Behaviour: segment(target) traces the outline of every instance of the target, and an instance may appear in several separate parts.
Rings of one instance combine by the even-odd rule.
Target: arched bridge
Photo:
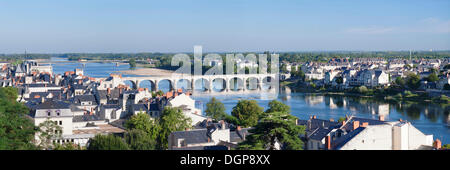
[[[276,82],[279,78],[277,74],[233,74],[231,75],[174,75],[166,77],[122,77],[121,80],[122,82],[131,81],[133,84],[134,88],[139,88],[141,82],[145,81],[149,81],[152,87],[151,91],[157,91],[159,82],[166,80],[170,82],[170,89],[172,90],[177,88],[177,83],[181,80],[187,81],[190,88],[194,93],[195,89],[195,82],[199,81],[203,81],[206,91],[212,92],[213,87],[212,82],[222,80],[223,84],[223,88],[220,92],[229,92],[232,84],[236,81],[237,88],[239,91],[254,90],[262,90],[263,83],[270,86],[270,90],[274,86]],[[251,87],[248,90],[247,87]]]

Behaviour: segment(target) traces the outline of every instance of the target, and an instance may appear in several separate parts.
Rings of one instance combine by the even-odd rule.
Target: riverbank
[[[161,69],[155,68],[137,68],[139,69],[129,70],[118,71],[119,73],[131,75],[148,76],[171,76],[177,73],[174,73],[174,71]]]
[[[306,84],[302,85],[298,85],[298,82],[286,81],[280,83],[280,86],[285,86],[290,87],[292,91],[296,92],[313,94],[322,95],[336,95],[346,97],[350,97],[371,98],[383,100],[391,102],[405,102],[430,103],[448,105],[450,104],[450,97],[443,95],[436,97],[430,97],[426,92],[416,93],[406,90],[397,89],[391,88],[367,89],[368,88],[361,89],[361,88],[341,90],[343,89],[332,89],[324,87],[311,87]]]

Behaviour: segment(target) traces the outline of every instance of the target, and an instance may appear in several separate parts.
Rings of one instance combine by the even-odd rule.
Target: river
[[[367,118],[378,118],[379,115],[384,115],[386,120],[398,120],[400,119],[409,121],[417,128],[426,134],[433,134],[435,139],[439,139],[445,144],[450,144],[450,129],[448,125],[450,121],[449,113],[450,111],[450,106],[422,103],[421,104],[404,102],[402,103],[390,103],[383,101],[353,97],[315,95],[302,93],[290,92],[286,90],[278,94],[276,99],[283,102],[291,107],[291,114],[302,119],[307,119],[314,114],[321,119],[332,119],[336,120],[347,115],[352,115]],[[108,77],[110,73],[129,69],[129,65],[121,65],[117,66],[112,63],[86,63],[84,67],[81,63],[68,61],[53,64],[53,69],[55,74],[62,74],[66,71],[70,71],[76,68],[80,68],[84,70],[85,75],[92,77]],[[226,108],[226,112],[229,113],[239,100],[244,99],[256,100],[261,106],[267,109],[268,103],[272,100],[269,96],[274,94],[258,93],[250,94],[228,95],[207,94],[197,95],[192,96],[197,101],[197,107],[203,110],[206,108],[206,104],[213,96],[223,102]],[[167,92],[169,88],[169,82],[162,81],[159,84],[160,89]],[[187,82],[178,82],[178,88],[188,88]],[[150,88],[152,84],[143,82],[139,86]],[[202,87],[202,81],[196,81],[196,87]],[[64,58],[52,58],[53,61],[64,61]],[[221,83],[214,83],[217,90],[220,89]],[[125,76],[134,76],[132,75],[122,75]]]

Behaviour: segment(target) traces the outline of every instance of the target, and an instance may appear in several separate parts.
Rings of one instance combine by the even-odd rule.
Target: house
[[[194,100],[190,97],[184,93],[182,93],[178,95],[178,92],[167,92],[170,93],[174,94],[176,95],[172,98],[168,100],[167,106],[173,107],[177,107],[181,108],[181,109],[185,115],[187,117],[191,118],[192,122],[192,125],[194,125],[205,120],[207,118],[204,116],[200,114],[202,113],[200,109],[195,108],[195,100]]]
[[[196,126],[199,129],[192,129],[194,130],[187,129],[183,131],[172,132],[169,136],[168,144],[169,150],[229,150],[236,147],[238,143],[244,141],[246,136],[250,134],[249,132],[250,128],[242,128],[239,126],[235,127],[235,126],[227,123],[223,120],[217,123],[213,123],[210,118],[202,122]]]
[[[306,148],[315,150],[317,149],[322,150],[411,150],[432,149],[433,143],[433,135],[428,135],[424,134],[416,128],[409,122],[401,120],[397,121],[384,121],[384,116],[380,116],[379,119],[371,119],[355,117],[347,117],[345,121],[337,124],[328,122],[323,120],[315,121],[318,122],[322,122],[323,125],[318,127],[313,125],[311,120],[309,120],[310,125],[305,125],[313,127],[307,130],[306,143]],[[306,121],[302,121],[299,125],[304,125]],[[314,132],[310,130],[315,128]]]

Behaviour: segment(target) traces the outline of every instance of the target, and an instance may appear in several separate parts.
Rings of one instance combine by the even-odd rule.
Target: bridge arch
[[[135,81],[129,80],[124,80],[123,83],[127,86],[128,86],[132,89],[137,89],[138,87],[138,86]]]
[[[213,90],[217,92],[222,92],[227,90],[228,88],[229,90],[228,84],[226,78],[220,77],[216,78],[213,78],[211,82],[211,90]],[[218,86],[220,87],[217,87]]]
[[[176,85],[175,89],[193,90],[192,85],[192,80],[187,78],[181,78],[176,80],[174,81],[176,81]]]
[[[162,90],[164,92],[168,92],[174,89],[174,81],[170,79],[162,79],[158,81],[158,85],[157,85],[159,88],[158,87],[157,91]]]
[[[261,86],[261,90],[269,90],[275,88],[274,86],[275,84],[275,77],[270,75],[266,75],[268,76],[264,76],[262,77]]]
[[[256,77],[252,77],[254,76],[250,77],[249,77],[245,79],[246,83],[245,81],[245,89],[248,90],[258,90],[260,87],[260,78]]]
[[[244,80],[242,78],[238,77],[234,77],[230,78],[230,79],[228,83],[228,88],[232,91],[237,91],[244,90]]]
[[[202,91],[200,92],[210,91],[211,89],[211,84],[209,80],[205,78],[198,78],[193,80],[194,84],[194,88],[193,91]]]
[[[157,89],[156,90],[156,85],[154,81],[155,80],[150,80],[146,79],[148,80],[143,80],[139,81],[139,88],[147,88],[151,90],[152,91],[156,91]]]

